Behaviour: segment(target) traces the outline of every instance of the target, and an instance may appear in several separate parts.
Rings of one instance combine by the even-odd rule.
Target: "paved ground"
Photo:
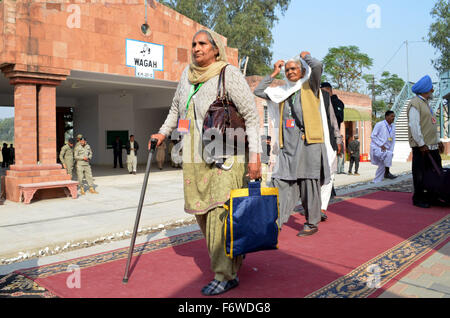
[[[66,198],[36,201],[28,205],[7,201],[0,208],[0,269],[0,275],[5,275],[16,269],[32,267],[84,256],[105,251],[129,246],[131,233],[134,223],[143,180],[145,167],[139,167],[138,175],[129,175],[125,169],[113,169],[105,167],[94,167],[93,171],[99,195],[87,194],[76,199]],[[198,229],[194,218],[183,211],[182,171],[168,168],[162,171],[152,170],[142,213],[137,244]],[[436,269],[440,276],[433,280],[424,274],[433,276],[432,272],[413,275],[414,271],[407,276],[382,295],[384,297],[429,297],[435,291],[434,297],[449,296],[448,290],[450,287],[449,246],[440,253],[446,257],[438,258],[438,254],[432,256],[435,263],[443,262],[445,265],[436,268],[429,264],[429,272]],[[361,163],[360,176],[348,175],[338,175],[335,184],[338,195],[373,187],[371,182],[377,168],[369,163]],[[394,163],[391,172],[400,176],[395,180],[386,180],[379,184],[380,187],[387,186],[406,180],[411,180],[410,167],[412,163]],[[413,282],[416,278],[422,281]]]
[[[450,243],[448,243],[419,265],[385,292],[378,297],[382,298],[450,298]]]

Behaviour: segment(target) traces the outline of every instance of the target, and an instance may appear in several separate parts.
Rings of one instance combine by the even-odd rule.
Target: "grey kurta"
[[[330,173],[325,144],[309,144],[301,138],[304,133],[304,129],[300,90],[286,101],[283,116],[283,137],[284,148],[280,150],[272,177],[280,179],[293,181],[299,179],[317,179],[323,184],[329,183]],[[319,61],[308,56],[304,60],[311,66],[312,72],[309,80],[311,89],[317,94],[320,86],[320,80],[322,72],[322,63]],[[270,76],[266,76],[260,83],[253,93],[257,96],[269,100],[269,98],[264,91],[274,81]],[[295,128],[286,128],[286,119],[295,119]]]
[[[274,171],[272,175],[274,186],[278,187],[280,191],[280,226],[287,222],[300,195],[307,220],[305,224],[305,229],[316,228],[320,220],[320,210],[321,206],[320,189],[320,184],[325,184],[329,182],[330,178],[330,172],[325,143],[317,144],[309,144],[301,137],[305,134],[300,90],[286,100],[283,115],[283,127],[279,127],[283,132],[283,140],[284,148],[280,149]],[[322,63],[308,55],[305,58],[306,63],[311,67],[311,75],[309,81],[310,87],[317,96],[319,92],[322,69]],[[269,75],[263,79],[253,93],[257,96],[268,100],[270,99],[264,91],[269,87],[273,80]],[[295,127],[291,128],[286,128],[286,121],[289,119],[295,119]]]

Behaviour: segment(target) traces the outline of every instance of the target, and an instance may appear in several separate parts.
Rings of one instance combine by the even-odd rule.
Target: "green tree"
[[[449,39],[450,35],[450,5],[448,0],[438,0],[430,13],[433,18],[435,18],[435,22],[430,25],[428,36],[428,41],[436,50],[440,52],[441,56],[435,60],[433,60],[433,65],[437,71],[442,72],[450,69],[450,43]]]
[[[397,74],[391,74],[386,71],[382,73],[382,77],[379,82],[380,84],[380,92],[383,97],[388,109],[391,109],[395,101],[396,96],[400,93],[405,84],[405,82],[403,79],[399,78]]]
[[[324,72],[330,77],[336,88],[351,92],[357,92],[360,87],[360,82],[362,78],[364,69],[371,67],[373,63],[373,59],[366,54],[361,52],[357,46],[342,46],[335,48],[330,48],[328,53],[323,60],[324,68]]]
[[[12,142],[14,139],[14,118],[5,118],[4,120],[0,119],[0,141],[8,142]]]
[[[399,78],[397,74],[391,74],[386,71],[382,73],[380,80],[374,79],[374,75],[370,74],[363,75],[363,79],[366,81],[369,92],[370,90],[370,95],[372,95],[372,119],[373,125],[384,118],[384,114],[387,110],[391,109],[395,101],[396,96],[399,94],[405,84],[404,79]]]
[[[278,20],[276,13],[277,9],[283,15],[287,10],[291,0],[219,0],[213,1],[197,0],[163,0],[162,3],[168,6],[216,32],[228,38],[228,46],[237,48],[239,51],[239,59],[247,55],[249,58],[247,69],[247,75],[264,75],[269,73],[271,69],[272,52],[270,48],[273,43],[272,30],[274,25]]]

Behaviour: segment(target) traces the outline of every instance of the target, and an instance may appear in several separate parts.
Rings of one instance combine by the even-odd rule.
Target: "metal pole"
[[[405,41],[406,45],[406,55],[407,71],[407,82],[409,83],[410,78],[409,75],[409,53],[408,40]]]
[[[142,209],[149,176],[150,169],[152,157],[157,145],[158,140],[152,138],[151,143],[151,147],[147,163],[145,175],[140,197],[134,228],[129,250],[127,263],[123,280],[124,284],[128,283],[129,268],[134,248],[136,238],[140,219]]]

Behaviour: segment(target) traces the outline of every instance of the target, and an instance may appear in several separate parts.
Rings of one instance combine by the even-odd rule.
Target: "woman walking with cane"
[[[250,179],[257,179],[261,177],[259,122],[259,117],[252,93],[244,77],[236,67],[228,65],[223,44],[215,34],[205,30],[196,33],[192,41],[192,62],[184,71],[179,82],[168,117],[158,133],[150,137],[158,140],[158,146],[162,144],[178,126],[178,132],[185,131],[183,138],[183,169],[185,212],[195,215],[200,228],[205,236],[211,263],[211,268],[215,275],[214,279],[201,290],[203,294],[209,296],[221,294],[237,286],[239,282],[237,274],[242,262],[242,256],[231,259],[226,256],[224,248],[224,224],[227,212],[222,206],[230,197],[230,190],[242,188],[245,184],[247,175]],[[228,157],[222,166],[208,164],[202,156],[202,128],[203,120],[210,106],[216,100],[219,75],[221,71],[226,65],[225,80],[226,96],[234,102],[238,111],[245,120],[249,149],[249,164],[245,165],[245,158],[234,156]]]

